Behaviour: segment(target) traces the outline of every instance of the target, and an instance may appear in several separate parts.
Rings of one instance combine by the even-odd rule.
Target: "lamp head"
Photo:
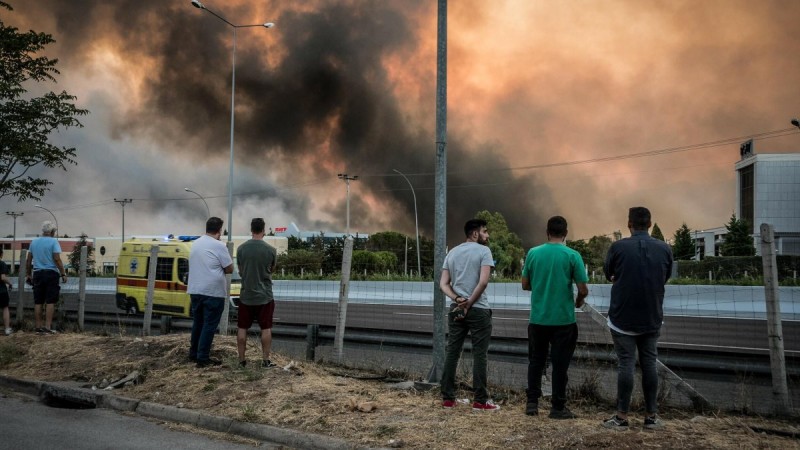
[[[194,7],[201,9],[205,9],[205,7],[200,1],[196,0],[192,0],[191,3]]]
[[[269,23],[265,23],[262,25],[266,28],[271,28],[275,26],[275,24],[271,22],[267,22]]]
[[[791,124],[799,128],[800,128],[800,122],[797,118],[793,118],[791,121]]]
[[[188,188],[184,188],[184,191],[188,192],[190,190]]]

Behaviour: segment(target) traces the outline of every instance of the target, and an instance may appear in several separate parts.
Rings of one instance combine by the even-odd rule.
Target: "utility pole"
[[[346,236],[350,236],[350,181],[354,181],[358,179],[358,176],[349,176],[345,173],[338,174],[338,178],[344,180],[346,184],[347,194],[346,199]]]
[[[13,274],[16,269],[15,263],[16,235],[16,221],[17,217],[23,216],[25,214],[22,212],[6,212],[6,214],[13,217],[13,228],[12,251],[12,258],[11,271]]]
[[[114,202],[119,203],[122,207],[122,241],[124,244],[125,238],[125,205],[129,203],[132,203],[133,199],[123,199],[117,200],[119,199],[114,198]]]
[[[440,382],[445,358],[445,297],[438,285],[446,252],[446,217],[447,161],[446,146],[447,84],[447,0],[438,0],[437,33],[436,113],[436,139],[435,196],[434,247],[433,320],[433,357],[432,366],[428,375],[428,382],[435,383]]]

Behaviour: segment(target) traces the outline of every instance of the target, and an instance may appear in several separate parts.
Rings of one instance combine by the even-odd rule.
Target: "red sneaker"
[[[501,409],[499,405],[494,404],[492,400],[489,400],[485,403],[473,402],[472,407],[473,411],[488,411],[486,412],[496,411]]]
[[[442,403],[442,407],[446,409],[450,409],[455,408],[457,404],[456,400],[443,400]]]

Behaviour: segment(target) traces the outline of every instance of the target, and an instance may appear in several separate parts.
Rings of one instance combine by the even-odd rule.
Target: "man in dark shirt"
[[[651,212],[645,207],[634,207],[629,210],[628,227],[631,232],[631,237],[614,242],[608,252],[604,265],[604,272],[607,279],[613,283],[608,318],[608,322],[618,359],[617,402],[617,413],[602,424],[607,428],[627,431],[629,424],[627,416],[634,383],[634,376],[637,350],[642,373],[642,387],[645,401],[646,413],[644,429],[659,429],[664,425],[657,417],[658,374],[657,369],[657,343],[663,319],[664,286],[671,274],[673,261],[671,247],[664,242],[650,237],[647,230],[651,227]]]

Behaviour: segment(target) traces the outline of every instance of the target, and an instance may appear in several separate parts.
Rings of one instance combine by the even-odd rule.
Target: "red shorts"
[[[273,325],[273,318],[275,307],[275,301],[273,300],[267,304],[261,305],[247,305],[240,303],[238,309],[237,327],[243,329],[249,329],[253,322],[257,321],[262,330],[271,329]]]

